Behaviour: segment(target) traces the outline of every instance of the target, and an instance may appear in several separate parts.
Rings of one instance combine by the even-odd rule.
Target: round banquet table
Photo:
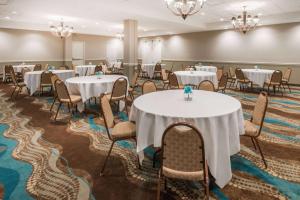
[[[142,64],[142,66],[141,66],[144,71],[146,71],[150,78],[153,78],[154,74],[154,72],[156,64]],[[162,67],[166,65],[165,64],[161,64]]]
[[[258,86],[263,87],[265,81],[270,80],[272,75],[274,71],[275,70],[259,69],[242,69],[243,72],[246,77],[255,84],[260,85]]]
[[[230,156],[240,151],[240,135],[244,134],[244,121],[241,103],[232,97],[219,93],[197,90],[193,92],[193,101],[184,101],[183,90],[167,90],[148,94],[138,97],[134,102],[130,114],[129,119],[136,122],[137,142],[137,151],[141,159],[143,159],[143,150],[150,145],[154,145],[154,147],[160,147],[163,133],[168,126],[176,122],[187,122],[193,124],[201,133],[204,139],[206,156],[210,170],[215,179],[217,184],[222,188],[229,182],[232,176],[230,158]]]
[[[40,83],[41,75],[43,71],[33,71],[31,72],[26,72],[24,76],[24,82],[29,90],[30,88],[30,95],[32,95],[39,89],[40,85]],[[55,73],[60,79],[64,81],[69,78],[74,77],[75,73],[74,70],[53,70],[51,71],[54,75]]]
[[[23,68],[27,68],[31,70],[29,71],[33,71],[34,70],[34,66],[36,65],[27,65],[24,64],[20,65],[14,65],[13,68],[15,73],[21,73]],[[3,66],[3,80],[5,80],[5,69]]]
[[[200,82],[205,81],[203,80],[208,80],[212,81],[215,86],[218,85],[218,81],[217,78],[216,73],[211,72],[199,71],[175,71],[177,72],[173,72],[176,74],[179,84],[186,85],[196,85],[198,86]]]
[[[96,65],[78,65],[80,66],[75,66],[75,73],[78,74],[79,74],[79,76],[91,75],[95,73],[94,72]]]
[[[126,76],[116,75],[102,75],[100,79],[96,76],[90,76],[74,77],[69,79],[65,82],[67,87],[70,94],[76,95],[80,95],[82,99],[83,102],[85,102],[91,98],[92,97],[99,97],[101,94],[106,93],[111,93],[113,88],[114,82],[119,78],[126,78],[128,82],[128,80]]]
[[[196,70],[199,71],[203,71],[212,72],[216,73],[217,71],[217,67],[213,66],[195,66]]]

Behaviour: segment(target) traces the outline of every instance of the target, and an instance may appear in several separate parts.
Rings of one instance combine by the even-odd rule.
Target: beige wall
[[[168,64],[168,66],[174,65],[176,69],[180,69],[182,65],[189,64],[194,64],[198,62],[220,66],[227,68],[228,66],[251,67],[256,64],[262,67],[268,68],[285,70],[287,66],[293,68],[293,74],[291,79],[293,83],[300,84],[300,23],[292,23],[290,24],[286,24],[260,27],[255,30],[244,35],[236,31],[232,30],[214,31],[184,34],[163,36],[148,38],[142,38],[140,41],[152,39],[160,39],[162,43],[162,58],[163,62]]]

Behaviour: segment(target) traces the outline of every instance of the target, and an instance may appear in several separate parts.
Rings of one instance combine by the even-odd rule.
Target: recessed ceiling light
[[[220,21],[224,21],[224,18],[220,18]]]
[[[4,17],[4,19],[10,20],[10,18],[11,17],[8,16]]]
[[[16,11],[12,11],[12,14],[17,14],[17,12]]]

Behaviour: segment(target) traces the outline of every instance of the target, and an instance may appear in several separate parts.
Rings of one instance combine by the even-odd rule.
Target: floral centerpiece
[[[187,101],[191,101],[192,99],[192,92],[193,94],[192,87],[190,86],[185,86],[184,89],[184,99]]]

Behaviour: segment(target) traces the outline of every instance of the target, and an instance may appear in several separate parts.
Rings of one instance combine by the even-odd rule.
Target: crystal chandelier
[[[232,23],[235,29],[236,29],[244,33],[245,34],[249,31],[255,28],[257,25],[259,21],[259,17],[257,15],[253,17],[249,14],[248,14],[246,10],[246,6],[244,6],[244,10],[241,16],[240,14],[237,18],[235,17],[232,18]]]
[[[59,37],[64,38],[68,37],[72,34],[74,29],[72,28],[74,27],[64,25],[64,23],[62,20],[58,26],[50,26],[51,33],[56,36]]]
[[[168,8],[172,11],[173,14],[177,16],[181,16],[184,20],[189,16],[194,14],[200,11],[206,1],[207,0],[165,0],[166,3]]]

